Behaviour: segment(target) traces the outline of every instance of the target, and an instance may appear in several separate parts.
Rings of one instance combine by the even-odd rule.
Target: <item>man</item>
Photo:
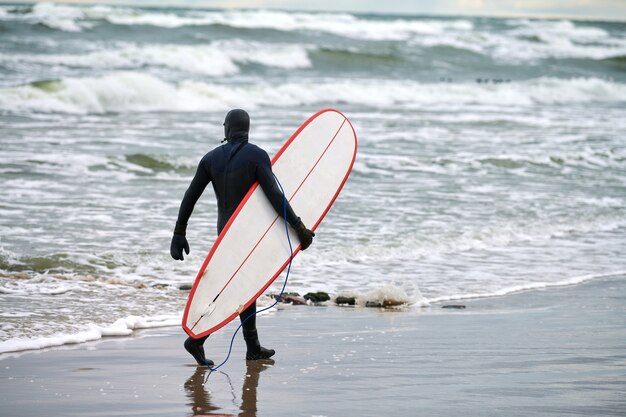
[[[250,122],[249,116],[244,110],[236,109],[227,113],[224,124],[225,138],[226,143],[214,149],[205,155],[200,162],[195,175],[181,202],[170,250],[171,256],[177,260],[183,260],[183,250],[189,255],[189,246],[185,236],[187,224],[196,203],[206,187],[211,181],[217,198],[218,210],[217,232],[220,233],[252,185],[258,181],[263,191],[278,214],[282,216],[284,212],[284,197],[273,176],[270,159],[267,153],[259,147],[248,142],[248,137]],[[275,351],[261,347],[256,327],[256,302],[254,302],[239,315],[243,325],[243,334],[247,347],[246,360],[267,359],[274,355]],[[315,234],[307,228],[295,214],[287,202],[287,222],[295,229],[303,250],[309,247]],[[207,337],[196,339],[188,337],[184,344],[186,350],[192,355],[200,366],[213,366],[213,361],[206,359],[203,346]]]

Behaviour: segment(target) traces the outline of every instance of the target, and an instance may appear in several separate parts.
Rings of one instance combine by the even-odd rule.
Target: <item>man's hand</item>
[[[302,250],[306,250],[311,244],[315,233],[310,230],[306,228],[306,227],[301,220],[295,228],[297,234],[300,241]]]
[[[188,256],[190,249],[187,240],[185,236],[186,235],[174,234],[171,242],[170,253],[173,259],[184,261],[183,253],[183,249]]]

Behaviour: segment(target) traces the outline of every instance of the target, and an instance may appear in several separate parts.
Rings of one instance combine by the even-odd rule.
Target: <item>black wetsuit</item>
[[[200,162],[195,175],[188,189],[185,194],[179,210],[178,224],[186,224],[192,212],[196,202],[203,192],[207,185],[211,182],[217,199],[218,213],[217,232],[220,233],[238,206],[253,184],[258,181],[265,194],[278,214],[282,217],[284,208],[283,195],[272,174],[270,158],[266,152],[257,146],[248,142],[246,134],[245,138],[232,138],[225,144],[214,149],[205,155]],[[287,204],[287,221],[293,228],[299,221],[289,204]]]
[[[284,213],[284,197],[272,173],[270,158],[264,150],[248,142],[249,116],[242,110],[234,110],[228,113],[224,124],[227,143],[216,148],[209,152],[201,159],[194,177],[181,202],[175,232],[184,234],[187,224],[196,203],[208,184],[212,183],[217,200],[218,208],[217,233],[221,232],[253,184],[257,181],[277,213],[282,217]],[[254,302],[239,315],[243,325],[243,332],[249,352],[259,348],[255,321],[256,302]],[[192,340],[190,337],[186,343],[186,348],[193,354],[192,350],[199,350],[207,337]],[[287,221],[294,228],[301,222],[287,202]]]

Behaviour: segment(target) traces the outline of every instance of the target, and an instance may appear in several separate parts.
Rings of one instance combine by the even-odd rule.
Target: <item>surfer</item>
[[[268,154],[261,148],[248,142],[250,119],[248,113],[240,109],[234,109],[227,113],[224,123],[225,143],[209,152],[203,157],[181,203],[170,249],[171,256],[177,260],[183,260],[183,250],[188,255],[190,250],[186,237],[187,223],[192,213],[195,204],[208,184],[212,183],[217,200],[218,210],[217,231],[219,235],[253,184],[258,181],[263,191],[278,214],[282,216],[284,212],[284,200],[283,195],[274,178]],[[246,360],[267,359],[274,355],[275,350],[263,348],[260,344],[256,327],[256,301],[239,315],[243,325],[243,334],[247,347]],[[309,247],[315,234],[307,228],[288,203],[286,209],[287,221],[296,232],[303,250]],[[196,339],[188,337],[184,344],[185,349],[192,355],[199,365],[213,366],[213,361],[206,359],[203,345],[208,336]]]

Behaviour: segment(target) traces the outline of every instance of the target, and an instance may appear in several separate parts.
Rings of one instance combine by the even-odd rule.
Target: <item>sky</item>
[[[313,0],[147,0],[65,0],[64,3],[133,5],[138,6],[171,6],[209,8],[261,8],[314,11],[342,11],[366,13],[411,14],[509,16],[556,17],[574,17],[584,19],[600,18],[614,20],[626,20],[626,0]],[[0,3],[13,3],[17,0],[0,0]]]

